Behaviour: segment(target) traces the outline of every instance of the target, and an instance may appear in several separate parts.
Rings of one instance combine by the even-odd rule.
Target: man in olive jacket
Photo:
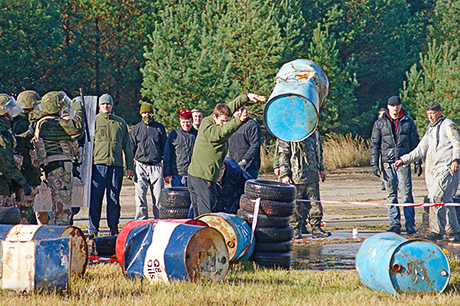
[[[255,102],[260,101],[265,101],[264,97],[249,92],[248,94],[239,96],[234,100],[227,104],[217,104],[211,116],[207,116],[201,123],[196,140],[192,156],[191,162],[188,169],[188,183],[194,215],[196,217],[203,214],[219,210],[216,206],[217,191],[216,182],[218,181],[223,163],[228,151],[228,140],[233,133],[245,122],[249,115],[247,111],[243,110],[239,117],[230,119],[233,113],[244,105],[249,101]]]
[[[118,234],[118,226],[120,215],[120,209],[119,198],[122,184],[123,172],[123,152],[125,157],[126,171],[127,177],[133,177],[133,151],[126,123],[121,117],[117,116],[112,113],[113,103],[112,97],[108,94],[104,94],[99,99],[99,113],[95,119],[96,123],[94,144],[91,195],[89,211],[89,234],[97,237],[101,215],[102,202],[106,188],[107,190],[107,222],[110,229],[110,234],[114,235]]]

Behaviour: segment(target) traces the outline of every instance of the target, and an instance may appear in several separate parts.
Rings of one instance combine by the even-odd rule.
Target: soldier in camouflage
[[[37,121],[32,142],[34,146],[35,156],[44,176],[45,182],[51,190],[52,205],[51,216],[49,222],[50,225],[69,225],[71,215],[73,182],[72,184],[73,168],[73,161],[78,157],[79,151],[77,139],[83,132],[83,125],[81,105],[78,103],[72,103],[64,92],[53,91],[44,95],[41,102],[42,112],[44,116]],[[61,118],[64,113],[66,115],[71,114],[70,119],[65,119]]]
[[[19,113],[22,109],[13,98],[6,94],[0,94],[0,156],[3,156],[0,159],[0,207],[4,207],[13,206],[13,202],[10,197],[12,195],[10,190],[12,182],[15,182],[24,189],[25,195],[30,195],[31,191],[31,188],[15,163],[14,154],[15,140],[11,131],[11,121],[13,117]]]
[[[318,131],[302,141],[298,142],[293,142],[279,141],[278,152],[278,156],[281,182],[295,184],[297,192],[297,199],[304,199],[314,201],[312,202],[302,202],[296,201],[296,208],[293,225],[294,227],[294,238],[298,239],[302,237],[302,228],[305,227],[307,218],[312,228],[312,238],[324,238],[330,236],[332,233],[324,231],[321,227],[323,212],[322,206],[320,202],[319,181],[319,176],[324,181],[326,177],[324,170],[322,155],[322,146]]]
[[[17,185],[14,189],[15,193],[15,205],[21,210],[21,224],[36,224],[36,222],[33,205],[34,205],[34,199],[38,192],[38,186],[42,183],[40,178],[41,172],[39,167],[32,164],[30,151],[34,149],[31,142],[32,136],[31,134],[26,134],[29,135],[24,137],[21,135],[29,130],[29,114],[39,102],[41,98],[38,93],[32,90],[27,90],[20,93],[17,98],[17,102],[23,109],[23,111],[13,118],[11,125],[13,133],[17,141],[16,148],[16,153],[22,157],[22,161],[21,172],[26,179],[28,184],[32,186],[32,192],[29,196],[24,195],[24,189]]]

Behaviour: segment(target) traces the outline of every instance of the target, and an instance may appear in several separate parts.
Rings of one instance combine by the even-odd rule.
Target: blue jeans
[[[252,176],[252,178],[257,179],[258,177],[259,171],[258,169],[254,169],[249,168],[244,170],[246,171],[246,172]]]
[[[398,204],[398,185],[401,194],[402,202],[405,203],[414,203],[412,192],[411,169],[410,165],[405,165],[396,170],[394,167],[393,163],[384,163],[384,165],[382,173],[387,193],[387,203],[389,204],[393,203]],[[388,206],[388,213],[391,227],[401,228],[401,219],[400,208],[397,206]],[[404,207],[405,225],[407,231],[415,231],[415,211],[414,207]]]
[[[173,175],[172,176],[171,187],[187,187],[187,176]]]
[[[112,233],[118,233],[118,227],[120,215],[120,209],[119,198],[122,185],[123,173],[123,168],[121,167],[108,166],[104,165],[93,165],[92,171],[91,194],[89,210],[89,232],[99,230],[99,225],[101,217],[102,203],[105,191],[106,192],[107,204],[107,223]]]

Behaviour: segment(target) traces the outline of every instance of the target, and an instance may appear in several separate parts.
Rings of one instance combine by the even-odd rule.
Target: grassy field
[[[376,292],[367,288],[361,283],[356,270],[344,271],[304,271],[256,268],[250,263],[233,265],[226,278],[220,283],[210,282],[206,283],[174,282],[168,285],[162,284],[152,285],[146,282],[125,278],[118,264],[104,264],[90,265],[85,275],[72,281],[71,293],[67,295],[62,295],[55,293],[40,293],[32,295],[19,295],[15,293],[5,292],[0,293],[1,305],[19,306],[24,305],[99,305],[103,306],[116,305],[258,305],[375,305],[460,305],[459,284],[460,279],[459,260],[455,257],[451,262],[451,268],[456,271],[452,274],[448,288],[442,294],[408,294],[396,296]]]

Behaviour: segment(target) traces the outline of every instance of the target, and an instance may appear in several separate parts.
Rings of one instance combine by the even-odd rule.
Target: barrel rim
[[[272,136],[276,138],[284,141],[297,142],[303,141],[309,137],[317,130],[319,122],[319,113],[315,106],[315,104],[309,99],[303,95],[302,95],[298,93],[288,92],[289,93],[284,93],[270,98],[267,102],[264,108],[264,114],[263,118],[264,124],[267,130]],[[312,104],[315,111],[316,117],[316,124],[312,131],[303,138],[299,140],[295,141],[282,139],[274,134],[267,123],[266,116],[266,111],[271,101],[272,101],[276,98],[284,96],[288,96],[286,95],[294,95],[299,96],[305,99]]]

